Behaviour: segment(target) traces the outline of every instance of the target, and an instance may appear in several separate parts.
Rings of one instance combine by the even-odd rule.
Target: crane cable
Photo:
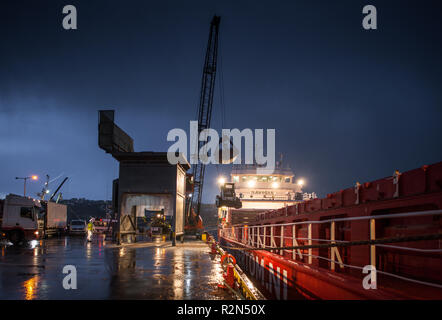
[[[218,47],[219,75],[218,79],[219,83],[219,89],[220,95],[219,93],[220,101],[220,106],[221,128],[221,135],[222,133],[222,129],[226,128],[225,127],[226,117],[225,99],[224,86],[223,69],[222,56],[222,45],[219,45]],[[219,176],[219,175],[220,167],[219,169],[220,164],[218,163],[216,164],[217,176]],[[219,43],[221,43],[221,34],[218,35],[219,39]]]

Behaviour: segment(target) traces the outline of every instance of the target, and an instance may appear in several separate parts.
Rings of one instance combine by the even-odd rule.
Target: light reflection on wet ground
[[[121,247],[117,247],[106,241],[101,236],[97,236],[92,243],[87,243],[83,237],[68,237],[41,241],[36,248],[24,247],[19,248],[1,246],[0,265],[0,299],[231,299],[230,294],[217,288],[217,284],[222,282],[222,271],[218,257],[211,256],[207,245],[202,242],[192,241],[172,247],[169,242],[159,242],[142,243]],[[77,290],[65,290],[62,285],[63,278],[67,275],[62,272],[64,265],[75,265],[77,270]]]

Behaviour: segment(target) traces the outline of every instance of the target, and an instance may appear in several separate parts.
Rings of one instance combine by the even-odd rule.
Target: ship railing
[[[286,223],[232,226],[221,230],[221,235],[226,238],[242,244],[250,251],[250,248],[263,249],[292,260],[299,260],[308,264],[312,264],[314,259],[323,260],[328,261],[330,270],[335,271],[337,265],[342,270],[345,268],[362,270],[365,267],[344,263],[341,252],[346,245],[330,245],[327,256],[313,254],[313,248],[301,249],[292,247],[314,246],[313,242],[333,244],[344,243],[350,246],[352,241],[336,239],[336,224],[342,222],[367,221],[369,233],[368,237],[370,241],[376,242],[376,221],[383,219],[390,219],[411,217],[432,216],[438,216],[442,215],[442,210],[428,210],[422,211],[377,215],[373,215],[353,217],[337,218],[315,221],[302,221]],[[376,248],[386,248],[423,253],[442,253],[439,243],[438,248],[426,249],[394,245],[386,243],[378,243],[376,244],[369,244],[369,264],[376,269]],[[381,270],[377,270],[378,273],[387,275],[404,280],[435,287],[442,289],[442,285],[418,280],[387,272]],[[313,237],[313,226],[319,224],[329,224],[329,238],[321,238]],[[297,234],[301,229],[304,234],[306,233],[306,237],[298,237]],[[406,243],[406,239],[401,243]],[[394,242],[402,242],[395,240]],[[291,249],[283,249],[287,247]]]

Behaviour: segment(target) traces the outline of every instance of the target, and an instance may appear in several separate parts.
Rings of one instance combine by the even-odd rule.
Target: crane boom
[[[51,201],[63,185],[68,179],[68,177],[65,177],[65,178],[58,187],[52,195],[49,200],[50,201]]]
[[[202,78],[200,98],[198,110],[198,137],[203,130],[210,128],[211,117],[216,74],[218,47],[218,37],[220,20],[220,16],[214,16],[211,22],[209,35]],[[203,188],[205,165],[199,161],[193,167],[193,171],[194,187],[191,206],[196,215],[199,215],[200,211]],[[198,146],[197,153],[205,145],[206,141],[198,141]]]

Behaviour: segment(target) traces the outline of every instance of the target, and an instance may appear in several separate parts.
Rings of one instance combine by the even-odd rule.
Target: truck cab
[[[38,214],[40,211],[41,206],[39,201],[31,198],[10,194],[6,198],[0,202],[0,228],[2,236],[9,240],[14,244],[18,244],[21,242],[35,240],[38,238]]]

